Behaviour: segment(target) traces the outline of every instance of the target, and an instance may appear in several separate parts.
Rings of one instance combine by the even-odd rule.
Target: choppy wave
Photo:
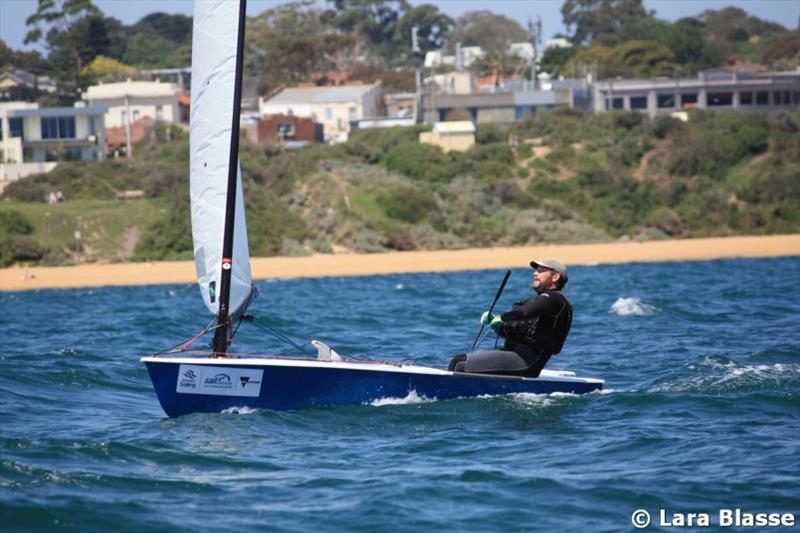
[[[663,507],[681,511],[725,508],[745,502],[751,511],[792,510],[797,503],[797,406],[800,399],[800,298],[796,298],[800,258],[683,263],[677,280],[674,263],[574,267],[567,290],[576,310],[573,329],[562,353],[547,366],[606,379],[605,390],[581,396],[516,394],[438,401],[414,393],[361,405],[280,412],[242,408],[170,419],[162,411],[139,356],[176,344],[206,324],[209,319],[193,285],[185,285],[0,293],[0,306],[14,311],[0,315],[0,524],[13,524],[14,531],[112,531],[258,530],[267,527],[278,530],[509,531],[521,529],[615,531],[629,529],[631,509]],[[473,343],[477,318],[490,302],[505,270],[446,273],[257,281],[262,294],[250,310],[273,321],[295,340],[322,338],[340,352],[396,361],[414,357],[418,364],[441,367]],[[287,348],[245,322],[236,337],[237,351],[262,353]],[[530,270],[515,270],[496,308],[505,310],[529,293]],[[741,291],[738,280],[742,271],[787,271],[793,275],[765,277],[758,291]],[[684,290],[688,278],[703,290]]]
[[[696,362],[687,364],[677,370],[675,375],[665,379],[649,388],[650,392],[688,392],[713,393],[770,390],[776,391],[796,387],[800,378],[800,364],[788,363],[760,364],[745,364],[720,356],[708,356]]]
[[[630,315],[639,316],[651,315],[657,312],[657,308],[644,302],[638,298],[630,298],[620,297],[610,306],[609,313],[612,314],[622,316],[626,316]]]

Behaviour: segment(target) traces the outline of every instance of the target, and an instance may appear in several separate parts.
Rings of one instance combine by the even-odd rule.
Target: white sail
[[[197,277],[205,304],[213,314],[218,312],[222,258],[222,252],[234,94],[236,54],[237,48],[239,2],[235,0],[195,0],[193,27],[190,138],[190,186],[192,230]],[[237,180],[232,274],[229,305],[229,313],[234,314],[249,297],[251,289],[251,277],[240,168],[237,159]]]

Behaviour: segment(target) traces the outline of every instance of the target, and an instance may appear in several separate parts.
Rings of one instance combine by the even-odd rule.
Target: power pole
[[[421,109],[422,97],[421,88],[422,84],[421,80],[422,54],[418,40],[418,26],[412,26],[412,53],[414,58],[415,70],[415,123],[420,123],[422,115]]]
[[[533,48],[533,57],[531,61],[531,82],[532,80],[534,90],[538,90],[538,80],[537,76],[538,70],[538,62],[539,58],[538,45],[541,44],[542,24],[541,16],[537,15],[537,20],[535,24],[532,21],[531,17],[528,17],[528,36]]]

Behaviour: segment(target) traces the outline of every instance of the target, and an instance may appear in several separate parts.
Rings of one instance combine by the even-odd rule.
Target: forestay
[[[197,276],[204,302],[212,313],[218,313],[224,226],[234,93],[239,2],[228,0],[198,0],[195,5],[192,52],[192,75],[190,131],[190,188],[192,229]],[[251,290],[251,277],[240,167],[237,158],[237,180],[232,273],[229,311],[232,316],[248,298]]]

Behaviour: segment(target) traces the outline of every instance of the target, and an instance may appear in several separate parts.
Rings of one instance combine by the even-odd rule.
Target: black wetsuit
[[[510,311],[501,315],[503,324],[497,333],[505,339],[503,350],[480,352],[454,358],[450,366],[450,370],[483,373],[506,374],[537,377],[552,355],[560,352],[568,334],[572,323],[572,306],[565,296],[558,290],[550,290],[524,301],[515,303]]]

